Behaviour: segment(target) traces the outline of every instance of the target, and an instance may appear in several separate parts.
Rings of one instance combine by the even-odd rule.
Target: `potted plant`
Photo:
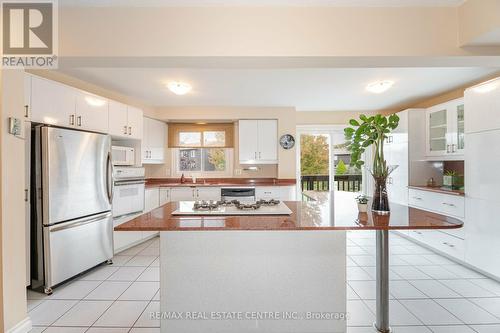
[[[460,189],[463,185],[463,177],[459,175],[456,171],[452,170],[448,170],[444,172],[443,179],[443,186],[452,189]]]
[[[358,207],[358,211],[361,213],[366,213],[367,211],[368,201],[369,201],[367,197],[364,195],[359,195],[361,196],[357,196],[356,199]]]
[[[388,116],[378,115],[372,116],[360,115],[359,120],[351,119],[349,122],[350,127],[344,128],[345,137],[347,141],[347,148],[351,153],[351,165],[361,168],[365,163],[362,159],[363,154],[367,148],[373,146],[373,162],[371,168],[368,169],[373,177],[375,186],[372,205],[372,212],[380,214],[389,214],[390,210],[386,187],[387,177],[398,166],[388,166],[384,156],[384,143],[388,137],[392,130],[396,129],[399,123],[399,117],[395,114]]]

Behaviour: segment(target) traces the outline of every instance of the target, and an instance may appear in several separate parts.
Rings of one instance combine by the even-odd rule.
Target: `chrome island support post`
[[[391,331],[389,324],[389,230],[376,230],[376,321],[374,325],[377,331],[383,333],[387,333]]]

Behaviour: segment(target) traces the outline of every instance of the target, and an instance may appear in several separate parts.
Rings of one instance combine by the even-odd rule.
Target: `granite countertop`
[[[292,186],[296,184],[296,179],[262,178],[198,178],[196,183],[192,182],[191,178],[187,178],[185,183],[181,183],[179,178],[148,178],[146,181],[146,188],[157,187],[208,187],[215,186],[213,187],[226,186],[230,187],[233,186]]]
[[[409,185],[408,188],[433,192],[460,196],[465,196],[465,191],[463,190],[456,190],[448,189],[443,187],[437,186],[416,185]]]
[[[288,201],[284,203],[292,210],[292,215],[242,216],[173,216],[172,212],[178,208],[178,202],[170,202],[152,211],[141,215],[114,228],[118,231],[220,231],[224,230],[231,231],[242,230],[261,231],[291,230],[314,231],[343,230],[393,230],[416,229],[449,229],[463,227],[463,222],[457,219],[411,207],[391,203],[391,214],[386,216],[369,213],[359,213],[356,202],[350,192],[336,192],[333,201],[331,192],[316,192],[316,194],[306,193],[312,199],[308,201]]]

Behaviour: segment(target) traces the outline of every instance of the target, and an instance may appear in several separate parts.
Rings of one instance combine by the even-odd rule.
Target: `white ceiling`
[[[330,6],[353,7],[397,7],[434,6],[438,7],[447,6],[457,6],[464,2],[464,0],[139,0],[59,0],[59,4],[65,6],[99,6],[103,7],[114,6],[131,6],[135,7],[164,6]]]
[[[295,107],[300,111],[359,111],[389,109],[397,107],[456,88],[497,72],[500,68],[382,68],[274,69],[176,69],[154,68],[94,68],[74,69],[60,70],[67,74],[108,89],[113,90],[140,100],[151,106],[246,106],[250,107],[269,106],[282,106]],[[165,82],[176,80],[188,82],[193,86],[193,91],[187,95],[181,96],[175,95],[166,89]],[[366,85],[371,82],[384,79],[395,80],[395,85],[384,94],[373,94],[365,91]]]

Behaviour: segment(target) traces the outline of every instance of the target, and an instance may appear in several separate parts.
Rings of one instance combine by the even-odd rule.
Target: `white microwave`
[[[135,149],[131,147],[119,146],[112,146],[112,159],[113,165],[120,166],[131,166],[135,165]]]

